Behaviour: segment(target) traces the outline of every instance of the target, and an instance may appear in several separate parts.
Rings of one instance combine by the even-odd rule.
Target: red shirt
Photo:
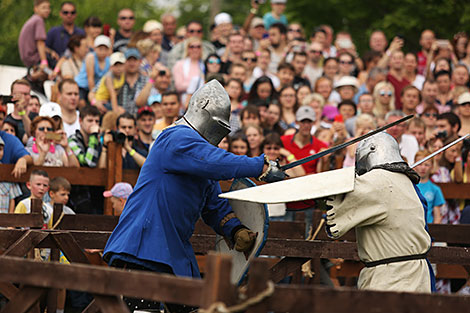
[[[418,74],[425,75],[425,72],[427,64],[427,58],[425,54],[421,51],[420,50],[417,54],[418,66]]]
[[[395,106],[397,110],[402,110],[401,93],[402,89],[407,86],[411,84],[406,78],[404,78],[400,81],[389,73],[386,78],[393,86],[395,90]]]
[[[294,142],[294,134],[290,135],[286,135],[281,137],[282,143],[283,141],[284,148],[291,152],[297,160],[307,157],[314,154],[318,152],[323,148],[327,148],[329,146],[323,142],[312,136],[312,141],[308,144],[301,148]],[[316,173],[316,166],[318,159],[302,164],[302,165],[305,170],[307,174]]]

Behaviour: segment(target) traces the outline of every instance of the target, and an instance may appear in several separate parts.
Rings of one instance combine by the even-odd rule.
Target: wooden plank
[[[21,238],[19,239],[6,250],[2,255],[9,256],[17,256],[22,257],[34,248],[50,234],[40,231],[26,230]]]
[[[40,298],[46,293],[47,289],[37,287],[25,286],[16,294],[14,298],[10,300],[1,312],[4,313],[24,313],[31,309]]]
[[[37,262],[26,259],[14,257],[0,257],[0,281],[5,281],[41,287],[70,289],[80,291],[84,291],[94,294],[140,298],[156,301],[166,301],[170,303],[179,303],[194,306],[200,306],[205,283],[200,280],[142,271],[127,271],[113,268],[101,267],[79,264],[61,264],[50,262]]]
[[[307,258],[296,258],[286,257],[282,259],[269,270],[270,276],[270,280],[276,283],[280,282],[284,278],[288,276],[293,272],[297,270],[306,262],[311,259]]]
[[[95,303],[100,309],[101,313],[128,313],[130,312],[127,306],[124,302],[122,298],[117,296],[111,296],[95,295],[94,297]]]
[[[80,247],[77,242],[71,234],[67,232],[61,232],[57,233],[51,233],[52,238],[56,243],[58,247],[64,254],[69,261],[79,263],[88,264],[90,263],[88,259]]]
[[[140,170],[135,170],[123,169],[122,177],[122,181],[130,183],[134,187],[137,181]]]
[[[77,168],[67,167],[54,167],[32,166],[28,166],[26,173],[17,178],[10,174],[14,167],[14,164],[0,164],[0,181],[5,182],[26,182],[29,178],[31,171],[35,169],[38,169],[46,171],[51,179],[58,176],[61,176],[65,178],[73,185],[102,186],[106,184],[106,169],[81,167]]]
[[[100,309],[99,308],[96,304],[94,298],[90,303],[81,313],[100,313]]]
[[[258,258],[252,261],[249,269],[247,291],[247,298],[251,298],[255,297],[260,293],[266,290],[268,282],[269,274],[267,270],[269,265],[269,261]],[[248,313],[264,312],[268,312],[268,301],[263,301],[259,303],[249,307],[246,311]]]
[[[116,182],[116,177],[115,179],[116,173],[116,145],[113,141],[108,144],[107,155],[107,168],[105,188],[106,190],[110,190]],[[111,200],[107,197],[104,202],[104,215],[113,215],[113,210]]]
[[[19,289],[12,284],[8,283],[0,282],[0,293],[8,299],[12,299],[19,291]]]
[[[118,222],[119,218],[118,216],[99,215],[83,214],[78,214],[76,215],[64,215],[61,222],[56,229],[69,230],[97,231],[113,231]]]
[[[43,225],[43,215],[35,213],[27,214],[2,213],[1,213],[0,214],[0,227],[20,227],[41,228]]]
[[[365,291],[349,288],[341,288],[335,289],[313,286],[295,286],[281,285],[276,287],[274,295],[267,299],[269,310],[280,312],[297,312],[326,313],[330,312],[339,313],[364,312],[385,313],[420,312],[432,313],[453,312],[467,312],[470,305],[470,297],[466,296],[431,294],[401,293],[391,292]]]
[[[230,284],[230,274],[232,265],[230,256],[216,253],[210,252],[207,259],[206,272],[204,282],[204,293],[202,294],[201,305],[202,308],[207,309],[213,304],[217,302],[222,302],[229,306],[235,302],[235,290],[234,286]]]
[[[470,183],[437,183],[437,184],[441,189],[446,199],[470,199]]]

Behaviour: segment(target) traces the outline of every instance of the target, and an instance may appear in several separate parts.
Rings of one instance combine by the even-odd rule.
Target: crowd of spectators
[[[253,1],[243,26],[234,25],[230,15],[223,12],[216,15],[210,29],[204,29],[202,21],[192,21],[179,27],[177,18],[169,13],[147,21],[141,30],[135,28],[135,13],[130,7],[117,12],[118,29],[109,29],[97,15],[88,17],[81,28],[76,25],[77,7],[73,2],[64,2],[58,11],[63,23],[46,31],[44,21],[51,12],[48,0],[34,0],[34,14],[24,25],[18,41],[20,54],[29,74],[11,85],[12,104],[3,103],[0,109],[2,123],[0,135],[4,142],[3,163],[16,163],[14,175],[23,173],[27,165],[106,167],[107,144],[112,141],[122,143],[123,168],[138,169],[145,160],[151,143],[161,131],[182,116],[193,94],[208,80],[217,79],[225,86],[231,102],[231,134],[221,142],[220,147],[236,154],[256,156],[262,153],[285,164],[346,141],[409,114],[417,116],[411,122],[397,125],[386,131],[398,141],[404,159],[411,164],[470,131],[470,95],[469,91],[470,43],[467,33],[459,33],[448,39],[437,39],[436,30],[425,29],[416,40],[421,47],[420,51],[409,52],[402,37],[387,38],[382,30],[371,32],[368,50],[359,54],[350,33],[322,25],[310,30],[284,16],[287,0],[270,0],[271,12],[258,17],[258,1]],[[465,141],[433,159],[428,167],[420,172],[427,182],[469,182],[469,141]],[[424,196],[438,208],[429,207],[428,222],[454,223],[468,222],[468,202],[455,200],[432,202],[441,197],[429,188]],[[344,150],[292,170],[290,176],[299,176],[354,165],[355,145]],[[31,90],[43,93],[42,82],[47,79],[55,81],[51,98],[45,101],[31,95]],[[87,189],[72,189],[72,196],[76,191],[75,203],[85,209]],[[287,210],[304,209],[311,204],[287,204]],[[273,216],[283,216],[287,211],[278,207],[272,211]],[[19,193],[14,187],[10,192],[12,197]]]

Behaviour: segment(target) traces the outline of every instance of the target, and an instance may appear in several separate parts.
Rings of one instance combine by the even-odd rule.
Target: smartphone
[[[348,49],[352,48],[353,45],[351,40],[345,38],[343,39],[339,39],[337,42],[339,48],[344,49]]]
[[[103,35],[108,36],[109,38],[110,34],[110,25],[108,24],[104,24],[103,27]]]
[[[343,119],[342,115],[339,114],[335,116],[334,121],[335,122],[343,123]]]
[[[436,39],[437,45],[441,48],[445,48],[449,47],[450,43],[449,40],[442,39],[438,39],[437,41]]]
[[[48,132],[45,134],[45,138],[49,140],[51,140],[60,141],[62,138],[62,134],[52,132]]]
[[[269,38],[269,33],[265,32],[267,33],[263,33],[262,38],[262,39],[266,39]]]
[[[4,104],[11,103],[15,103],[12,100],[13,97],[9,95],[1,95],[0,98],[1,98],[1,102]]]

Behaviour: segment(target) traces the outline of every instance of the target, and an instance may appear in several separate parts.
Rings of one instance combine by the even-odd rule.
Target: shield
[[[244,277],[248,269],[250,261],[259,255],[266,241],[269,222],[267,207],[265,204],[248,202],[237,200],[229,200],[231,206],[234,212],[243,224],[257,234],[256,242],[250,254],[246,256],[244,253],[236,251],[236,250],[228,246],[227,243],[222,236],[217,235],[216,242],[216,251],[232,255],[231,284],[240,284]],[[233,182],[230,190],[240,190],[256,186],[252,181],[246,178],[238,179]]]
[[[252,188],[231,191],[226,193],[220,194],[219,197],[235,200],[240,200],[258,203],[270,204],[273,203],[281,203],[314,199],[350,192],[354,190],[355,168],[353,167],[346,168],[319,173],[286,180],[278,182],[262,185]]]

